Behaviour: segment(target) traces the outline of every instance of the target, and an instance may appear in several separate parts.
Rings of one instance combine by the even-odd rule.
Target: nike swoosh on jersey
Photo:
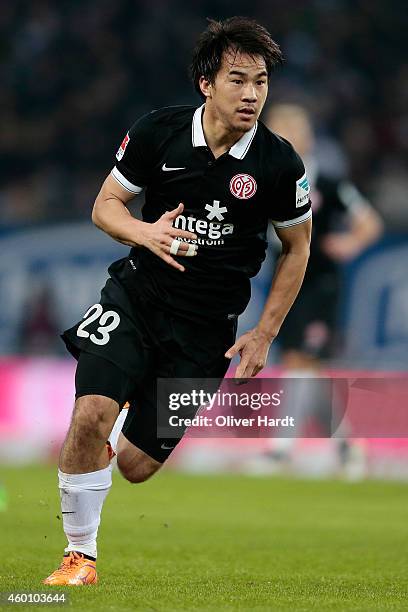
[[[162,444],[161,447],[164,450],[170,450],[176,448],[173,446],[167,446],[166,444]]]
[[[175,171],[184,170],[187,168],[183,167],[167,167],[165,162],[162,167],[162,170],[165,171]]]

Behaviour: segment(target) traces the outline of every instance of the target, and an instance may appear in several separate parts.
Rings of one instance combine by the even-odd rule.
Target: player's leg
[[[68,349],[78,361],[76,376],[76,405],[70,429],[62,451],[59,474],[64,528],[68,540],[67,553],[70,558],[64,559],[63,568],[46,580],[47,584],[84,584],[83,577],[74,581],[68,576],[66,564],[75,572],[73,566],[78,564],[78,554],[83,561],[87,556],[90,563],[96,556],[96,538],[103,502],[110,488],[111,479],[108,452],[106,448],[106,442],[121,408],[133,393],[134,379],[142,380],[150,358],[150,349],[144,326],[119,277],[120,268],[127,265],[127,259],[118,262],[109,269],[110,277],[101,293],[100,304],[95,304],[86,312],[84,319],[62,334]]]
[[[158,461],[132,443],[121,433],[119,436],[117,450],[117,463],[119,470],[124,478],[130,482],[135,484],[144,482],[150,478],[163,465],[163,461]]]
[[[96,542],[102,507],[111,485],[111,470],[106,442],[121,408],[132,391],[133,384],[122,370],[109,361],[88,353],[82,353],[79,358],[76,376],[76,387],[77,397],[70,427],[61,453],[58,477],[60,491],[63,527],[68,541],[63,562],[58,570],[52,573],[44,582],[50,585],[78,585],[95,583],[97,579],[95,563],[97,555]]]
[[[59,465],[60,470],[68,474],[81,474],[101,470],[108,467],[109,459],[106,449],[106,441],[112,429],[119,412],[119,406],[116,400],[100,395],[84,395],[76,400],[70,426],[61,451]]]
[[[172,440],[159,440],[157,434],[156,378],[152,375],[143,381],[130,401],[130,405],[117,444],[117,466],[123,477],[131,483],[142,483],[151,477],[164,463],[179,441],[178,439]]]
[[[228,368],[230,361],[224,357],[225,351],[235,342],[236,320],[227,320],[215,323],[208,321],[199,324],[163,313],[156,312],[156,324],[161,342],[157,352],[154,369],[138,388],[130,403],[130,407],[120,435],[117,451],[117,462],[119,470],[130,483],[141,483],[151,477],[165,462],[182,439],[182,433],[177,438],[169,429],[169,437],[163,438],[158,436],[158,421],[161,429],[166,426],[166,419],[169,415],[168,405],[161,405],[162,399],[158,399],[157,378],[163,378],[181,382],[187,392],[192,380],[198,381],[213,392],[217,390]],[[195,416],[190,407],[186,407],[186,416],[190,417]]]

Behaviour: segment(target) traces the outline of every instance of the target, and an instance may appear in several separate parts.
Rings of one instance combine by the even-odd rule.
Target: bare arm
[[[144,222],[133,217],[126,206],[136,195],[124,189],[110,174],[104,182],[95,201],[92,213],[92,220],[95,225],[114,239],[129,246],[136,247],[145,247],[172,266],[181,271],[186,269],[170,255],[170,248],[175,238],[183,238],[196,240],[196,235],[190,232],[177,229],[172,226],[173,222],[178,215],[182,213],[184,206],[180,203],[177,208],[162,215],[158,221],[152,224]],[[180,257],[195,254],[186,242],[181,242],[177,252]]]
[[[123,187],[110,175],[107,176],[98,194],[93,207],[92,216],[92,220],[95,225],[116,240],[129,246],[141,246],[143,241],[142,237],[145,223],[133,217],[127,207],[127,205],[136,195],[128,191]]]
[[[231,358],[236,354],[240,352],[241,360],[236,372],[236,378],[248,378],[256,375],[265,366],[270,345],[277,335],[282,324],[300,289],[308,263],[311,232],[311,219],[305,222],[291,227],[276,229],[277,234],[282,243],[282,251],[279,258],[268,297],[258,324],[254,329],[242,335],[226,353],[226,357]]]

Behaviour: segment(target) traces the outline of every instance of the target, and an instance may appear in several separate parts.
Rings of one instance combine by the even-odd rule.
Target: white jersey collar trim
[[[202,124],[202,115],[205,105],[204,103],[202,106],[198,107],[195,111],[193,116],[192,127],[192,143],[193,147],[207,147],[207,145],[204,134]]]
[[[230,149],[228,153],[236,159],[243,159],[247,153],[255,136],[259,122],[256,122],[252,129],[244,134]],[[205,105],[204,104],[195,110],[192,123],[192,143],[193,147],[207,147],[202,124],[202,115]]]

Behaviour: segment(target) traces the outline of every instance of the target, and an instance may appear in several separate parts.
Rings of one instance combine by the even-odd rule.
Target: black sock
[[[64,558],[65,557],[69,556],[70,552],[77,552],[77,554],[83,555],[84,558],[88,560],[94,561],[95,563],[96,559],[96,558],[89,555],[83,553],[79,551],[69,551],[69,552],[64,554]]]

